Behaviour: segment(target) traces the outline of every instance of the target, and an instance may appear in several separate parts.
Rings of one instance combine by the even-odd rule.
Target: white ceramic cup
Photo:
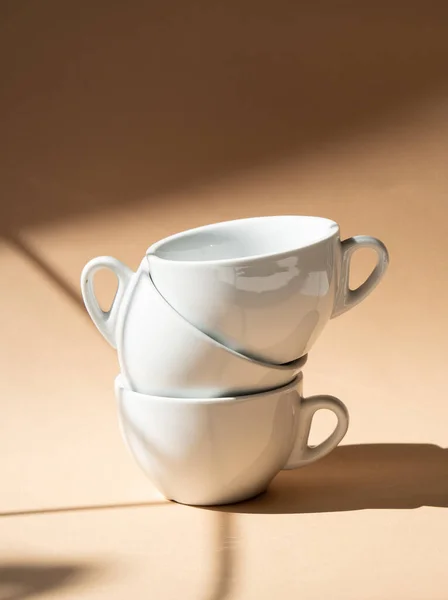
[[[84,267],[81,277],[81,289],[86,308],[96,326],[110,344],[117,349],[121,371],[131,389],[143,393],[164,396],[205,398],[253,393],[282,386],[292,381],[306,362],[306,357],[283,366],[271,365],[249,359],[225,347],[197,329],[176,312],[163,298],[154,287],[148,271],[148,264],[145,258],[136,273],[113,257],[99,257],[92,260]],[[118,288],[110,310],[106,313],[99,307],[94,290],[94,274],[102,268],[112,270],[118,280]]]
[[[338,223],[324,218],[303,216],[275,216],[243,219],[213,224],[182,232],[159,241],[147,250],[147,259],[154,284],[163,296],[184,318],[210,336],[241,353],[270,363],[283,364],[298,358],[309,351],[329,319],[339,315],[356,305],[372,292],[383,276],[388,265],[388,253],[383,243],[373,237],[361,236],[351,237],[341,242]],[[349,288],[350,260],[358,248],[371,248],[378,254],[377,266],[363,284],[354,291]]]
[[[301,467],[322,458],[337,446],[347,431],[349,420],[348,411],[342,402],[331,396],[302,397],[302,374],[295,381],[280,389],[248,396],[213,399],[189,399],[160,397],[135,393],[124,386],[120,376],[116,379],[115,388],[118,405],[120,428],[127,445],[138,464],[166,498],[190,505],[215,505],[232,503],[251,498],[266,490],[270,482],[280,470]],[[320,409],[328,409],[337,416],[337,425],[332,434],[318,446],[309,447],[308,440],[313,415]]]

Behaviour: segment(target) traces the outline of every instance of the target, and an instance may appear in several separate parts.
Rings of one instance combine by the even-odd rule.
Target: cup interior
[[[308,216],[275,216],[273,217],[261,217],[229,221],[192,229],[164,239],[152,246],[148,253],[162,259],[172,261],[191,262],[224,261],[249,258],[262,257],[267,255],[287,253],[302,247],[311,245],[332,236],[338,230],[338,226],[335,222],[325,218]]]

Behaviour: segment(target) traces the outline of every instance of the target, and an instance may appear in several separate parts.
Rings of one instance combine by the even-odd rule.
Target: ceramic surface
[[[235,350],[271,363],[283,364],[302,356],[311,348],[330,318],[337,316],[355,306],[371,293],[383,276],[388,265],[388,253],[383,243],[373,237],[361,236],[352,237],[341,242],[338,223],[324,218],[303,216],[276,216],[242,219],[214,224],[186,231],[159,241],[147,250],[147,259],[154,284],[167,301],[186,319],[207,334]],[[350,259],[358,248],[371,248],[378,254],[378,260],[375,269],[357,290],[349,290]]]
[[[120,375],[116,380],[115,386],[121,431],[134,458],[159,490],[168,498],[184,504],[201,505],[227,504],[250,498],[264,491],[275,476],[281,469],[300,467],[322,458],[338,445],[347,431],[349,420],[347,409],[341,401],[330,396],[302,397],[302,374],[294,382],[280,389],[248,396],[219,399],[191,399],[158,397],[136,393],[125,388]],[[313,414],[320,409],[329,409],[337,416],[337,424],[333,433],[320,445],[313,447],[307,445]]]
[[[252,393],[280,387],[292,381],[306,362],[306,356],[284,366],[269,365],[255,360],[251,360],[223,346],[197,329],[176,312],[163,298],[154,287],[148,271],[148,263],[144,258],[136,274],[120,261],[111,257],[98,257],[89,262],[84,268],[81,278],[81,288],[86,307],[95,325],[112,346],[117,348],[121,370],[129,386],[135,391],[163,396],[188,397],[214,397]],[[102,268],[112,269],[118,279],[118,289],[110,311],[101,311],[95,296],[93,282],[95,273]]]

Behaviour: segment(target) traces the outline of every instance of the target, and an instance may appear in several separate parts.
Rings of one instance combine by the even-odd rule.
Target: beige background
[[[0,58],[2,62],[0,188],[0,358],[1,362],[0,489],[0,598],[76,598],[241,599],[446,600],[448,596],[448,447],[446,372],[448,353],[448,238],[448,10],[444,2],[278,2],[182,3],[4,0],[0,7]],[[267,495],[253,502],[216,511],[167,504],[135,466],[119,438],[112,391],[117,359],[88,318],[79,298],[78,276],[85,262],[97,254],[113,254],[135,268],[147,246],[161,237],[188,227],[229,218],[278,213],[317,214],[338,220],[343,235],[368,234],[382,238],[391,250],[391,266],[383,283],[365,303],[330,323],[311,354],[305,372],[305,392],[337,394],[351,409],[351,427],[342,447],[313,467],[278,475]],[[360,282],[372,264],[369,252],[355,260],[353,279]],[[104,302],[112,295],[113,281],[102,276],[99,289]],[[320,416],[315,436],[323,436],[332,423]]]

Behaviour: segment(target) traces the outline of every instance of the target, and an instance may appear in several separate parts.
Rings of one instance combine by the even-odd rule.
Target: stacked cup
[[[384,245],[375,238],[359,236],[340,241],[338,224],[325,218],[298,216],[276,216],[235,220],[192,229],[163,239],[149,248],[136,273],[113,257],[96,257],[85,266],[81,279],[82,296],[91,318],[105,338],[117,351],[121,372],[115,383],[121,431],[133,457],[167,498],[186,504],[203,505],[225,504],[243,500],[261,493],[280,470],[309,464],[329,453],[343,439],[348,427],[348,411],[342,402],[331,396],[302,397],[303,369],[307,354],[329,320],[355,306],[373,290],[386,271],[389,256]],[[350,259],[357,248],[372,248],[378,255],[377,265],[364,283],[354,291],[349,288]],[[110,311],[102,311],[95,296],[93,282],[95,272],[105,268],[113,271],[119,283]],[[313,414],[322,408],[334,412],[338,422],[331,436],[316,447],[307,445]]]

